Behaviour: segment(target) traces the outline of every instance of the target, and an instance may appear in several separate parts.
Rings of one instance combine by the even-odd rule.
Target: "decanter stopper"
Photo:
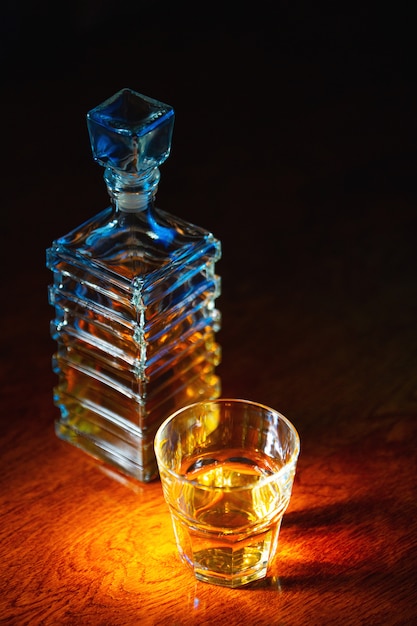
[[[126,88],[120,91],[87,113],[87,125],[94,159],[104,167],[109,167],[117,172],[144,176],[164,162],[169,157],[174,120],[174,112],[173,107]]]

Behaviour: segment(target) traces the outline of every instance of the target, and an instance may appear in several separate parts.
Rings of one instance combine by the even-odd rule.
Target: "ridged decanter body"
[[[47,252],[47,265],[55,277],[48,294],[56,316],[51,323],[51,332],[58,345],[52,363],[59,380],[54,392],[54,402],[61,411],[56,423],[56,434],[130,478],[145,482],[154,478],[157,472],[153,448],[154,435],[161,422],[174,410],[196,400],[216,398],[220,395],[220,382],[214,370],[220,361],[220,349],[214,336],[220,327],[220,316],[214,302],[220,294],[220,281],[214,270],[221,253],[220,243],[211,233],[155,207],[154,200],[159,178],[158,165],[167,157],[173,120],[172,109],[128,90],[124,90],[89,114],[89,128],[95,159],[106,166],[105,178],[112,201],[111,206],[53,243]],[[146,167],[141,164],[137,152],[133,171],[109,166],[108,154],[114,158],[114,126],[130,133],[127,152],[132,151],[132,141],[141,131],[142,153],[147,152]],[[149,103],[153,108],[165,107],[164,112],[149,129]],[[117,163],[128,163],[124,152],[119,150]],[[122,134],[123,147],[126,148],[126,133]],[[97,156],[98,149],[104,145],[104,152]],[[118,106],[115,123],[115,102]]]

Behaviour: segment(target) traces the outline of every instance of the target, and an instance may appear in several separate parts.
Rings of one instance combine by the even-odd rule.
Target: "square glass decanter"
[[[220,292],[220,280],[215,271],[215,264],[221,257],[221,243],[209,232],[155,207],[155,196],[159,180],[159,166],[169,157],[174,118],[173,107],[124,88],[87,114],[87,123],[94,159],[105,168],[104,177],[112,204],[69,233],[54,241],[47,251],[47,266],[53,273],[53,283],[49,288],[49,300],[55,311],[50,331],[57,344],[52,366],[59,379],[54,391],[54,402],[61,412],[55,427],[57,435],[127,477],[143,482],[151,480],[158,475],[153,447],[154,433],[170,412],[188,403],[203,399],[214,399],[220,395],[220,382],[215,370],[220,361],[220,348],[214,336],[220,327],[220,315],[214,303]]]

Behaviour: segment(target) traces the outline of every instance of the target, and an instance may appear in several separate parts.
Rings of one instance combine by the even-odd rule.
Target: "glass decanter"
[[[220,327],[220,315],[214,303],[220,293],[220,280],[215,271],[215,264],[221,257],[221,243],[209,232],[155,207],[155,196],[160,176],[158,167],[169,157],[174,119],[173,107],[125,88],[87,114],[87,123],[94,159],[105,168],[104,177],[112,204],[66,235],[54,241],[47,251],[47,266],[53,273],[53,283],[49,289],[49,302],[56,309],[50,332],[57,344],[52,366],[59,379],[54,391],[54,401],[61,413],[54,426],[58,437],[73,444],[122,475],[144,483],[158,475],[153,446],[154,435],[161,422],[174,410],[197,400],[218,398],[220,394],[220,382],[215,370],[220,361],[220,348],[214,336]]]

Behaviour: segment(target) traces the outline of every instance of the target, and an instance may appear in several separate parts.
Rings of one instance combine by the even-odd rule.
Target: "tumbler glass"
[[[237,399],[218,399],[195,403],[178,410],[166,419],[155,435],[155,450],[164,496],[170,511],[177,545],[181,559],[190,566],[198,580],[229,587],[237,587],[265,577],[276,552],[281,522],[290,500],[300,447],[299,435],[291,422],[276,410],[255,402]]]

